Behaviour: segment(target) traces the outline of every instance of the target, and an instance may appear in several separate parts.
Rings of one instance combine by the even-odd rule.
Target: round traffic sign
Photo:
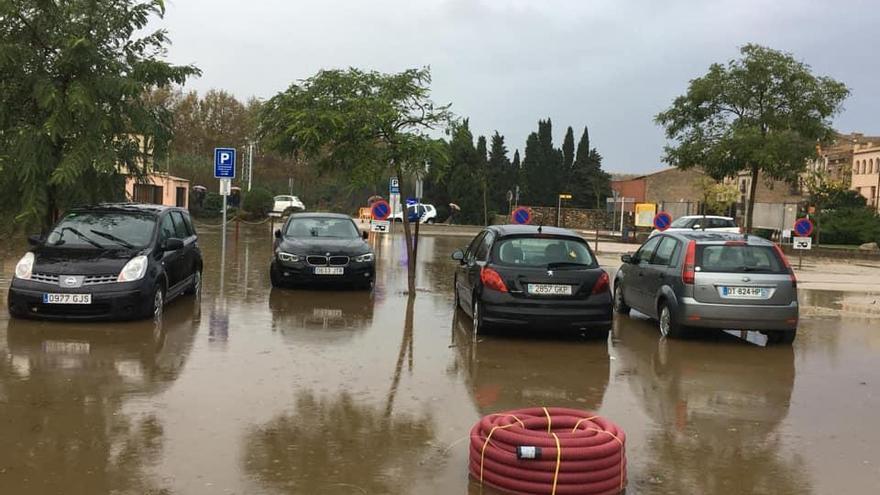
[[[796,221],[794,225],[794,229],[796,234],[801,237],[808,237],[812,234],[814,227],[813,222],[808,218],[801,218]]]
[[[372,204],[371,209],[371,214],[374,220],[384,220],[388,218],[390,214],[391,209],[387,201],[383,200],[378,200]]]
[[[669,228],[672,222],[672,218],[670,214],[666,212],[661,211],[654,216],[653,223],[654,227],[660,231],[664,231]]]
[[[511,216],[514,223],[523,225],[525,224],[529,224],[531,219],[531,213],[529,209],[525,207],[519,207],[513,211]]]

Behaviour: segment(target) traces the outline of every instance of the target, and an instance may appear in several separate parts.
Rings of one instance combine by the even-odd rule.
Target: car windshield
[[[530,267],[555,267],[559,268],[585,266],[591,266],[595,263],[592,255],[584,242],[569,238],[549,237],[517,237],[503,240],[496,244],[494,258],[499,264],[514,265]]]
[[[343,218],[331,218],[308,217],[292,219],[287,227],[286,236],[293,237],[318,237],[341,238],[358,238],[359,236],[357,229],[351,220]]]
[[[149,244],[152,238],[156,223],[155,217],[149,214],[137,213],[103,212],[75,212],[67,215],[60,221],[48,235],[46,244],[53,247],[96,248],[104,249],[119,248],[142,248]]]
[[[273,199],[277,202],[286,202],[291,201],[294,199],[290,196],[277,196]]]
[[[775,273],[787,273],[787,269],[773,248],[769,246],[731,245],[708,245],[697,248],[697,271],[707,272],[738,273],[752,272]]]

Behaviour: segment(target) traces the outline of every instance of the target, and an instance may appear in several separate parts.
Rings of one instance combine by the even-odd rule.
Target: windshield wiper
[[[90,228],[90,232],[117,243],[129,249],[134,249],[135,247],[134,245],[125,240],[111,234],[91,229]]]
[[[574,268],[587,268],[591,266],[583,263],[569,262],[552,262],[547,264],[547,269],[560,268],[567,268],[565,267]]]
[[[73,227],[66,226],[61,228],[61,232],[68,231],[73,233],[90,244],[100,249],[106,249],[106,246],[102,245],[91,238],[87,236]]]
[[[742,271],[747,272],[772,272],[773,270],[769,268],[742,266],[744,267],[741,267]]]

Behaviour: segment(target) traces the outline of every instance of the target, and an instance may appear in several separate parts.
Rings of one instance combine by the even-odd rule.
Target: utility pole
[[[253,162],[254,144],[252,140],[248,144],[248,164],[247,169],[248,167],[247,184],[247,191],[250,192],[252,187],[253,167]]]

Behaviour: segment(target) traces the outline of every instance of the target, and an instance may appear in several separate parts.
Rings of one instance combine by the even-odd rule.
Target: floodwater
[[[794,347],[765,347],[725,334],[678,341],[662,341],[654,324],[637,316],[617,319],[610,339],[495,334],[473,339],[468,320],[452,309],[450,252],[468,239],[425,236],[420,243],[419,290],[413,299],[406,297],[402,239],[391,235],[373,240],[379,258],[377,287],[371,292],[270,290],[267,266],[271,251],[271,228],[266,224],[229,233],[226,274],[221,279],[218,229],[201,228],[206,270],[203,300],[181,299],[169,305],[161,328],[149,323],[70,324],[11,321],[0,312],[0,494],[489,494],[466,477],[468,430],[481,415],[526,406],[563,406],[594,410],[620,424],[628,434],[629,494],[801,494],[876,493],[880,484],[880,320],[833,315],[804,317]],[[3,299],[17,255],[1,257]],[[840,297],[803,294],[833,306]]]

